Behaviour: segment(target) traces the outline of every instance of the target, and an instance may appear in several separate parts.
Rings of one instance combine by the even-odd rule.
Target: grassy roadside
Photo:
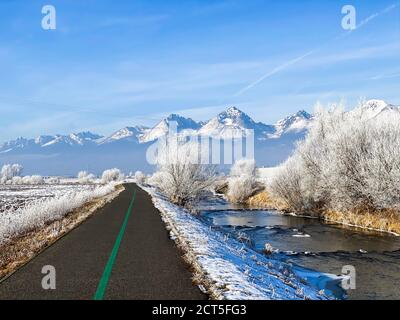
[[[30,231],[8,242],[0,247],[0,281],[11,274],[45,249],[50,246],[69,232],[78,226],[93,214],[97,210],[112,200],[120,193],[124,190],[123,185],[118,185],[113,192],[103,197],[93,199],[82,206],[72,211],[60,220],[47,224],[42,228]]]
[[[352,211],[342,212],[328,210],[319,212],[294,212],[294,214],[298,214],[304,216],[317,217],[323,220],[349,226],[365,229],[389,233],[395,235],[400,236],[400,212],[393,210],[373,210],[365,208],[359,208]],[[283,200],[274,198],[269,195],[268,191],[264,190],[247,199],[246,204],[251,208],[277,210],[287,213],[293,213],[285,203]]]

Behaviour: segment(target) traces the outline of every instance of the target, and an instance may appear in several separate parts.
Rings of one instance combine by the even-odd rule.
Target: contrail
[[[327,44],[331,42],[339,39],[348,35],[354,31],[359,29],[367,24],[379,16],[387,13],[391,11],[399,6],[398,4],[392,4],[381,11],[373,14],[361,21],[359,25],[355,29],[340,35],[336,37],[322,45],[310,51],[279,66],[270,71],[255,81],[236,92],[233,96],[236,97],[240,95],[249,90],[271,76],[279,72],[300,61],[309,56],[320,49]]]
[[[393,10],[399,6],[400,5],[396,3],[387,7],[383,10],[377,13],[375,13],[371,15],[362,21],[360,23],[356,28],[355,30],[359,29],[367,24],[379,16],[387,13]]]
[[[267,78],[292,65],[312,54],[315,50],[313,50],[301,56],[287,62],[277,67],[271,71],[265,74],[257,80],[253,82],[247,86],[238,91],[234,96],[238,96],[255,86]]]

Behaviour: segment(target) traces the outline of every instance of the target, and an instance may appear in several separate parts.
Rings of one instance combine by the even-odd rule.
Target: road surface
[[[208,298],[191,282],[191,274],[181,258],[181,254],[169,237],[159,213],[152,203],[150,196],[134,184],[126,184],[123,192],[82,224],[52,245],[0,284],[0,299],[93,299],[97,300],[108,299],[164,299],[168,300],[199,299]],[[56,289],[42,289],[43,269],[46,265],[54,266],[56,275]]]

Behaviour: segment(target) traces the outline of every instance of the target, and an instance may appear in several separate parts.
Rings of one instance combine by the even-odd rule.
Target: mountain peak
[[[114,142],[133,142],[138,143],[140,137],[146,129],[147,128],[139,126],[131,127],[127,126],[115,132],[110,136],[101,140],[100,144],[108,144]]]
[[[227,114],[231,116],[239,116],[244,114],[243,112],[234,106],[230,107],[226,110],[226,112]]]
[[[242,111],[237,108],[233,106],[226,109],[228,110],[222,112],[216,117],[210,120],[205,124],[202,127],[199,131],[200,135],[207,135],[223,137],[231,137],[229,136],[237,137],[241,137],[249,135],[250,130],[254,130],[256,135],[261,136],[273,132],[273,127],[259,122],[255,122],[252,118]]]
[[[245,113],[234,106],[227,108],[226,111],[224,111],[219,114],[219,118],[239,118],[244,117],[242,116],[248,117]]]
[[[297,112],[282,119],[277,122],[277,126],[283,127],[287,127],[298,121],[304,120],[308,120],[312,118],[312,115],[307,112],[303,110],[301,110]]]
[[[158,124],[151,129],[147,130],[140,138],[140,142],[148,142],[153,141],[167,134],[170,128],[170,122],[176,122],[177,127],[176,128],[178,133],[183,131],[187,132],[194,131],[200,128],[200,124],[193,120],[194,119],[184,117],[177,114],[173,113],[159,122]]]
[[[313,116],[304,110],[299,111],[280,120],[279,120],[275,126],[276,130],[274,134],[270,137],[279,137],[283,134],[289,132],[299,132],[307,129]]]
[[[35,144],[39,145],[43,145],[53,140],[54,138],[54,136],[46,135],[41,135],[36,138],[35,139]]]
[[[89,131],[84,131],[72,134],[80,138],[85,139],[92,140],[96,140],[102,138],[103,136],[93,133]]]
[[[183,119],[187,119],[177,114],[173,113],[171,114],[163,120],[174,121]]]
[[[363,117],[370,118],[374,118],[383,115],[387,116],[385,115],[391,114],[394,112],[396,113],[400,113],[400,108],[396,106],[389,104],[383,100],[376,99],[372,99],[367,101],[351,112],[353,112],[357,114],[361,114]]]
[[[193,119],[184,117],[174,113],[173,113],[169,115],[169,116],[159,123],[159,124],[164,121],[165,122],[168,124],[169,122],[173,121],[177,122],[178,126],[178,130],[180,126],[180,129],[197,129],[199,126],[199,124],[195,121]]]
[[[377,99],[373,99],[366,101],[362,106],[362,107],[367,108],[376,109],[380,109],[384,108],[389,105],[388,103],[383,100]]]
[[[222,124],[227,125],[236,126],[247,127],[251,127],[255,125],[255,121],[251,118],[245,113],[237,108],[233,106],[229,108],[225,111],[221,112],[217,117],[217,121]]]
[[[299,110],[301,111],[296,112],[293,116],[306,119],[311,119],[312,117],[312,115],[304,110]]]

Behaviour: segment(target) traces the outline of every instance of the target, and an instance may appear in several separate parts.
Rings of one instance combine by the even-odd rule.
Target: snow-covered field
[[[0,245],[6,242],[14,237],[62,218],[68,213],[95,198],[107,195],[115,190],[115,183],[109,183],[105,185],[87,184],[63,184],[51,185],[47,184],[39,185],[0,185]]]
[[[281,261],[269,259],[264,255],[257,253],[237,240],[229,237],[209,227],[200,220],[183,209],[171,203],[160,195],[153,188],[143,187],[151,195],[155,205],[160,211],[163,219],[171,233],[171,238],[178,242],[192,259],[193,263],[201,270],[203,280],[210,285],[206,287],[214,297],[221,299],[289,299],[293,300],[300,299],[328,299],[333,297],[304,281],[304,275],[299,270],[295,270],[289,265]],[[307,274],[308,278],[323,276],[317,273],[313,275]]]
[[[51,198],[57,198],[68,193],[87,190],[93,190],[96,186],[92,184],[54,184],[32,185],[0,185],[0,213],[5,211],[14,210],[28,205],[34,201],[39,199],[43,200]]]

